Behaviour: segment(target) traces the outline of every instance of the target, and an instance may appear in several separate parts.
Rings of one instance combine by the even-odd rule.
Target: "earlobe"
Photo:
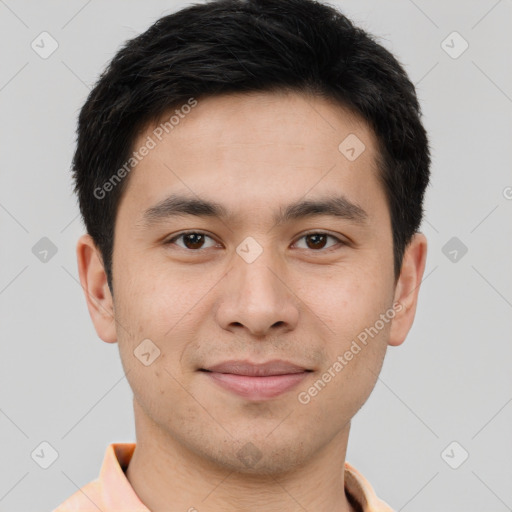
[[[100,251],[89,234],[85,234],[78,239],[76,250],[79,275],[80,281],[85,294],[88,310],[98,335],[102,340],[109,343],[113,343],[117,341],[117,336],[115,326],[113,302],[106,276]]]
[[[427,248],[427,239],[423,234],[418,232],[413,237],[406,249],[404,254],[400,276],[395,289],[394,302],[397,306],[395,309],[396,313],[391,324],[390,335],[388,344],[392,346],[397,346],[403,343],[413,323],[415,315],[420,287],[424,272],[426,262]]]

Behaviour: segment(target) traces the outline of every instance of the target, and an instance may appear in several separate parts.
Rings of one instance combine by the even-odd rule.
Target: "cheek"
[[[389,324],[379,331],[370,331],[366,326],[361,328],[354,323],[347,325],[340,325],[337,334],[331,337],[331,342],[326,345],[326,355],[324,364],[318,370],[314,380],[309,382],[309,387],[298,390],[303,393],[297,397],[300,404],[310,404],[306,406],[313,415],[324,415],[326,422],[332,425],[338,425],[343,424],[355,415],[371,394],[381,369],[387,347]],[[361,320],[359,325],[366,325]],[[324,413],[329,410],[328,416]],[[371,322],[372,327],[376,321]]]
[[[130,325],[145,337],[154,337],[155,341],[164,339],[166,335],[170,335],[179,322],[194,307],[194,298],[187,285],[180,276],[179,271],[169,272],[169,268],[156,262],[151,262],[142,255],[135,261],[126,261],[122,269],[116,273],[119,283],[116,292],[121,306],[117,311],[119,319]]]
[[[322,280],[321,286],[312,282],[303,282],[301,296],[308,307],[321,322],[316,322],[325,335],[325,356],[323,372],[330,372],[324,377],[332,391],[336,387],[342,395],[354,396],[356,403],[362,395],[370,393],[381,366],[386,351],[392,317],[389,313],[392,308],[392,288],[390,279],[383,279],[383,274],[379,274],[376,267],[372,268],[368,265],[365,269],[340,269],[328,279]],[[336,400],[335,392],[331,399]]]
[[[133,385],[148,401],[155,397],[165,400],[164,395],[169,389],[179,392],[181,382],[185,385],[190,375],[183,375],[184,356],[193,349],[198,328],[207,314],[208,302],[204,297],[215,281],[210,282],[215,276],[197,280],[196,287],[191,281],[175,270],[171,272],[162,265],[125,266],[136,270],[119,272],[120,284],[115,293],[119,306],[116,311],[119,350],[124,368],[133,370]],[[147,368],[136,356],[150,352],[144,359],[155,359]]]
[[[316,316],[321,321],[330,328],[328,331],[332,337],[346,339],[347,335],[352,336],[375,322],[379,317],[389,306],[389,302],[392,298],[392,285],[391,281],[378,265],[376,258],[361,258],[359,262],[350,261],[338,265],[328,272],[316,273],[302,273],[297,280],[296,294]]]

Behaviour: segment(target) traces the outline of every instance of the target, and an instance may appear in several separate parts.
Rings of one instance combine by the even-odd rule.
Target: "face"
[[[106,341],[117,341],[127,378],[133,390],[137,413],[161,435],[212,462],[242,472],[281,472],[301,464],[348,431],[349,422],[368,397],[375,384],[388,344],[401,344],[411,323],[425,256],[423,239],[404,258],[405,277],[396,285],[393,273],[392,229],[385,194],[377,179],[375,135],[361,119],[327,100],[294,94],[256,93],[202,99],[168,134],[151,125],[135,142],[134,149],[144,146],[150,138],[156,143],[131,172],[116,218],[113,264],[113,325],[98,309],[91,312],[99,335]],[[281,367],[282,376],[243,377],[207,370],[221,363],[237,361],[257,364],[278,360],[298,368]],[[92,272],[85,264],[80,266],[83,283]],[[103,279],[103,295],[98,300],[111,300]]]

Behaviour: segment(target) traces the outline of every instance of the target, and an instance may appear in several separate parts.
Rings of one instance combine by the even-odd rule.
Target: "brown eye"
[[[327,239],[327,236],[322,234],[313,234],[311,235],[307,235],[306,238],[308,247],[314,249],[320,249],[324,247],[326,243]]]
[[[175,244],[179,247],[193,251],[204,248],[205,242],[206,239],[210,239],[213,243],[214,242],[212,238],[204,233],[198,232],[190,232],[186,233],[182,233],[174,237],[165,243],[170,245]],[[180,239],[183,241],[182,245],[175,242]]]
[[[319,232],[317,233],[310,233],[303,236],[298,240],[305,240],[305,247],[299,247],[318,251],[324,249],[328,243],[328,239],[332,239],[336,242],[327,247],[328,249],[338,244],[344,244],[341,240],[333,236],[326,233]]]
[[[184,245],[189,249],[200,249],[204,242],[204,235],[195,233],[194,233],[183,235],[183,237]]]

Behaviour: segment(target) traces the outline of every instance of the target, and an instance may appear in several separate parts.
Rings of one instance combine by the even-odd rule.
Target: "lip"
[[[308,371],[308,369],[290,362],[283,360],[276,359],[262,363],[255,363],[245,360],[233,360],[227,361],[211,366],[204,368],[204,370],[219,373],[231,374],[258,377],[292,374]]]
[[[232,360],[224,362],[201,370],[205,376],[224,389],[250,400],[262,400],[276,397],[295,387],[307,377],[312,370],[297,365],[283,360],[275,360],[262,363],[254,363],[247,361]]]

